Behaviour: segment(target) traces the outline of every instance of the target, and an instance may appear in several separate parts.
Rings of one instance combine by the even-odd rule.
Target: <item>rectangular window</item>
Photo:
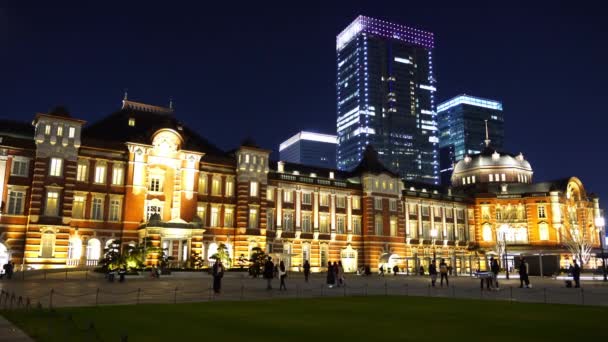
[[[151,216],[155,214],[157,214],[161,216],[162,219],[162,206],[148,205],[146,209],[146,219],[149,220],[150,220]]]
[[[337,233],[342,234],[346,233],[345,232],[345,217],[343,216],[337,216],[336,219],[336,225]]]
[[[283,193],[283,198],[284,202],[289,203],[293,202],[293,191],[291,190],[285,190]]]
[[[51,126],[47,124],[45,127],[45,135],[50,135],[51,131]]]
[[[53,176],[58,177],[62,175],[62,159],[58,158],[51,158],[49,173],[50,176]]]
[[[437,217],[441,217],[441,208],[437,206],[436,205],[433,209],[434,212],[434,216]]]
[[[346,204],[346,197],[342,196],[337,196],[336,199],[336,207],[339,208],[345,208]]]
[[[328,263],[328,246],[325,244],[324,244],[320,246],[320,261],[321,267],[326,267]]]
[[[23,214],[24,206],[25,192],[21,191],[17,191],[9,190],[9,194],[8,207],[7,213],[11,215],[19,215]]]
[[[417,215],[417,205],[415,204],[408,204],[408,211],[410,215]]]
[[[102,198],[93,198],[92,205],[92,210],[91,219],[94,220],[103,220],[103,202]]]
[[[250,182],[250,197],[257,197],[258,195],[258,182]]]
[[[329,216],[325,214],[320,214],[319,217],[319,228],[321,233],[328,233],[329,231]]]
[[[84,217],[85,203],[85,197],[83,196],[74,196],[72,207],[72,218],[77,219],[83,219]]]
[[[258,217],[257,213],[258,213],[257,209],[250,209],[249,212],[249,228],[258,228]]]
[[[453,209],[451,208],[446,208],[445,213],[446,218],[453,218]]]
[[[88,165],[84,163],[78,163],[77,168],[77,181],[80,182],[87,182],[88,180]]]
[[[397,219],[395,218],[391,218],[390,223],[390,235],[393,236],[397,236]]]
[[[312,203],[312,194],[310,193],[303,193],[302,196],[302,204],[309,205]]]
[[[457,218],[460,219],[464,219],[464,209],[458,209],[457,212]]]
[[[325,207],[329,206],[329,195],[327,194],[320,194],[320,206],[325,206]]]
[[[62,136],[63,134],[63,126],[58,126],[57,129],[57,136]]]
[[[543,241],[549,240],[549,233],[548,224],[544,223],[540,223],[539,226],[539,239]]]
[[[211,192],[212,196],[221,196],[221,179],[218,177],[213,177],[212,180],[212,185]]]
[[[375,231],[376,235],[381,236],[383,235],[383,217],[380,215],[376,215],[375,218]]]
[[[234,221],[234,213],[232,208],[225,208],[224,211],[224,227],[233,227]]]
[[[493,174],[489,174],[489,182],[493,182],[494,181],[493,176]]]
[[[311,227],[312,215],[309,213],[303,213],[302,216],[302,231],[308,233],[312,231]]]
[[[361,217],[355,216],[353,216],[352,219],[352,226],[353,234],[361,234]]]
[[[274,219],[275,219],[274,213],[274,209],[267,209],[267,214],[266,212],[267,218],[267,227],[269,230],[273,230],[275,227],[275,223]]]
[[[106,180],[106,166],[104,165],[96,165],[95,170],[95,172],[94,183],[101,184],[105,184]]]
[[[121,208],[121,201],[118,199],[111,199],[110,202],[109,221],[116,222],[120,221],[121,215],[120,206]]]
[[[293,212],[287,211],[285,211],[283,215],[283,230],[287,232],[293,231]]]
[[[75,127],[69,127],[69,131],[68,136],[70,138],[74,138],[75,136]]]
[[[352,209],[357,210],[359,210],[361,207],[361,200],[359,196],[353,196],[352,199]]]
[[[207,174],[200,174],[199,177],[199,188],[198,190],[200,194],[207,194],[207,178],[208,178]]]
[[[504,174],[501,174],[501,179],[503,182],[506,181],[506,174],[502,173]]]
[[[211,210],[211,224],[210,222],[211,227],[218,227],[220,226],[219,217],[219,208],[215,207],[212,207]]]
[[[150,177],[149,189],[147,189],[151,192],[161,192],[162,190],[161,181],[160,177],[156,176],[151,176],[153,177]]]
[[[374,201],[374,208],[377,210],[382,210],[382,198],[375,198]]]
[[[226,184],[225,195],[227,197],[232,197],[234,194],[234,180],[230,179],[228,180],[226,180],[225,186]]]
[[[113,168],[112,181],[112,185],[121,185],[123,184],[124,174],[124,168],[121,166],[114,166]]]
[[[16,160],[14,159],[12,163],[11,175],[24,177],[28,175],[28,162],[25,160]]]
[[[481,215],[483,220],[489,220],[490,218],[490,208],[487,206],[482,206],[481,209]]]
[[[269,188],[266,193],[267,202],[268,201],[274,201],[274,195],[275,191],[274,188]]]
[[[203,224],[203,226],[206,226],[206,205],[202,204],[199,204],[197,208],[197,215],[201,220],[201,221]]]
[[[430,212],[429,208],[428,206],[424,206],[420,209],[422,209],[422,215],[425,216],[429,216]]]
[[[538,218],[546,218],[546,215],[545,206],[538,206]]]
[[[58,206],[59,192],[57,191],[48,191],[47,194],[45,210],[45,215],[48,216],[57,216],[58,212]]]
[[[414,238],[418,238],[418,230],[419,232],[418,221],[416,220],[410,220],[409,222],[409,226],[408,237]]]
[[[390,211],[397,211],[397,200],[395,199],[390,199],[389,202],[389,207]]]

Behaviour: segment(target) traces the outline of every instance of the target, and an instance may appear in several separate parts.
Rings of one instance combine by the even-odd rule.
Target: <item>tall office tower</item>
[[[432,33],[359,15],[344,31],[337,36],[337,133],[338,137],[337,160],[339,169],[349,170],[357,166],[367,145],[371,145],[377,150],[382,163],[399,174],[403,179],[438,184],[438,161],[437,151],[439,142],[434,101],[435,83],[432,64],[432,53],[434,38]]]
[[[449,185],[454,163],[469,155],[480,153],[485,146],[486,134],[485,120],[487,120],[487,131],[492,147],[499,150],[503,148],[504,132],[504,123],[502,103],[498,101],[465,95],[459,95],[438,105],[437,109],[440,143],[440,171],[442,184]]]
[[[281,160],[289,162],[333,169],[336,168],[336,136],[302,131],[280,144],[279,151]]]

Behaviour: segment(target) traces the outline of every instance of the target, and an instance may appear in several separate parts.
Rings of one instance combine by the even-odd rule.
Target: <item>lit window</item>
[[[198,188],[199,193],[203,194],[207,194],[207,182],[208,178],[207,174],[202,173],[202,174],[199,175],[199,190]]]
[[[390,211],[397,211],[397,200],[395,199],[390,199],[389,202],[389,207]]]
[[[328,233],[329,231],[329,216],[326,214],[320,214],[319,217],[319,228],[321,233]]]
[[[352,209],[353,209],[357,210],[361,208],[361,204],[360,197],[358,196],[353,196],[352,199]]]
[[[234,182],[231,178],[230,180],[227,180],[225,184],[225,196],[228,197],[232,197],[234,194]]]
[[[377,210],[382,210],[382,198],[375,198],[374,201],[374,208]]]
[[[146,209],[146,219],[149,220],[150,220],[151,216],[155,214],[157,214],[161,216],[162,219],[162,206],[154,205],[148,205]]]
[[[320,205],[323,206],[329,206],[329,195],[327,194],[320,194]]]
[[[376,235],[380,236],[383,235],[383,217],[380,215],[376,215],[375,218],[375,231]]]
[[[203,224],[204,227],[206,224],[206,206],[201,204],[197,208],[197,215],[200,219]]]
[[[78,163],[77,168],[77,181],[80,182],[84,182],[88,181],[88,165],[85,163]]]
[[[549,240],[549,231],[548,224],[546,223],[540,223],[539,226],[539,239],[543,241]]]
[[[233,227],[234,216],[233,209],[229,208],[225,208],[224,211],[224,227]]]
[[[289,211],[285,211],[283,215],[283,230],[287,232],[293,231],[293,212]]]
[[[11,215],[19,215],[23,214],[25,194],[25,192],[21,191],[17,191],[9,190],[8,199],[9,197],[8,204],[8,208],[7,213]]]
[[[58,212],[58,204],[59,192],[57,191],[48,191],[47,193],[45,209],[45,215],[48,216],[57,216]]]
[[[487,242],[493,241],[492,240],[492,229],[490,225],[488,224],[487,224],[483,226],[482,235],[483,240]]]
[[[63,128],[62,126],[58,126],[57,129],[57,136],[62,136],[63,134]]]
[[[311,232],[311,227],[312,215],[309,213],[303,213],[302,216],[302,232]]]
[[[112,184],[115,185],[122,185],[123,183],[124,174],[124,170],[122,166],[115,166],[113,167]]]
[[[357,217],[353,216],[352,219],[352,229],[354,234],[361,234],[361,217]]]
[[[85,197],[83,196],[74,196],[72,207],[72,218],[77,219],[83,219],[84,217],[85,203]]]
[[[501,179],[502,181],[506,181],[506,174],[502,173],[504,174],[501,174]]]
[[[250,197],[257,197],[258,195],[258,182],[252,181],[254,182],[250,182]]]
[[[258,213],[257,209],[250,209],[249,212],[249,228],[258,228]]]
[[[152,176],[151,178],[150,176],[149,191],[154,192],[162,192],[162,185],[161,178],[158,176]]]
[[[212,207],[211,210],[211,227],[218,227],[220,226],[219,219],[219,208],[215,207]]]
[[[266,216],[267,214],[267,228],[273,231],[275,222],[274,221],[274,209],[267,209]]]
[[[493,182],[494,181],[493,176],[493,174],[489,174],[489,182]]]
[[[246,154],[245,157],[245,162],[248,163],[249,163],[250,159],[250,158],[249,154]]]
[[[337,216],[336,219],[336,225],[337,233],[342,234],[346,233],[345,232],[345,217],[343,216]]]
[[[408,207],[408,211],[410,215],[417,215],[417,204],[409,204]]]
[[[397,219],[395,218],[391,218],[390,223],[390,235],[393,236],[397,236]]]
[[[74,138],[75,136],[75,127],[69,127],[69,131],[68,136],[70,138]]]
[[[51,131],[51,126],[47,124],[45,127],[45,135],[50,135]]]
[[[267,202],[268,201],[274,201],[275,193],[274,194],[274,189],[270,188],[269,188],[266,193]]]
[[[538,206],[538,218],[546,218],[546,215],[545,206]]]
[[[92,220],[103,220],[103,199],[101,198],[93,198],[92,202],[91,217]]]
[[[106,180],[106,166],[104,165],[96,165],[95,169],[95,173],[94,182],[98,184],[104,184]]]
[[[302,196],[302,204],[310,205],[312,202],[312,194],[310,193],[303,193]]]
[[[55,237],[55,235],[53,231],[47,230],[42,235],[40,245],[40,257],[45,258],[52,258],[54,253]]]
[[[111,199],[110,202],[109,221],[115,222],[120,221],[120,213],[121,201],[118,199]]]
[[[221,196],[221,179],[218,177],[213,177],[212,180],[212,189],[211,189],[213,197],[214,196]]]
[[[291,203],[293,202],[293,191],[289,190],[285,190],[283,194],[283,196],[284,202]]]
[[[14,159],[12,163],[11,174],[11,175],[16,176],[23,176],[21,177],[27,176],[28,170],[28,161],[26,160],[20,160]]]
[[[129,126],[134,127],[135,125],[135,118],[129,118],[128,123]]]
[[[475,175],[471,176],[472,183],[475,183],[475,176],[473,176]]]
[[[49,175],[58,177],[61,176],[62,172],[62,159],[56,158],[51,158],[51,162],[49,171]]]
[[[345,208],[346,200],[347,199],[343,196],[338,196],[340,197],[336,197],[336,207],[339,208]]]

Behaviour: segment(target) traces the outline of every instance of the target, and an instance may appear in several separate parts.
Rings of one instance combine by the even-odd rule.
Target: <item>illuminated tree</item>
[[[231,263],[230,253],[229,252],[228,248],[225,244],[221,243],[218,247],[217,252],[211,256],[211,259],[216,260],[220,259],[219,260],[223,263],[225,267],[229,267]]]
[[[584,202],[580,201],[574,196],[568,196],[570,197],[565,205],[561,205],[561,210],[562,224],[556,228],[560,241],[577,260],[582,268],[589,262],[590,257],[596,235],[592,227],[586,228],[589,223],[593,222],[593,216],[591,211],[586,206]]]

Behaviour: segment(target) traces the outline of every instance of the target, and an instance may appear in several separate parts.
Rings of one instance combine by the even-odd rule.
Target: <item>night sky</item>
[[[128,88],[130,100],[166,106],[172,96],[179,117],[221,148],[235,148],[248,135],[262,146],[276,151],[280,142],[302,129],[335,134],[336,103],[335,86],[336,70],[335,36],[360,13],[435,32],[436,42],[434,57],[439,101],[461,93],[503,100],[506,125],[506,148],[514,153],[522,152],[532,165],[536,182],[575,175],[581,178],[587,189],[608,200],[606,145],[606,102],[608,71],[606,38],[608,22],[605,9],[582,1],[561,5],[556,1],[524,8],[524,3],[509,2],[511,7],[459,1],[444,6],[428,1],[377,1],[310,1],[248,2],[246,6],[229,0],[211,6],[201,1],[199,7],[183,7],[166,0],[159,6],[147,2],[125,5],[126,1],[105,7],[86,5],[80,7],[0,8],[0,117],[26,121],[58,104],[65,104],[75,116],[92,122],[120,108],[124,88]]]

